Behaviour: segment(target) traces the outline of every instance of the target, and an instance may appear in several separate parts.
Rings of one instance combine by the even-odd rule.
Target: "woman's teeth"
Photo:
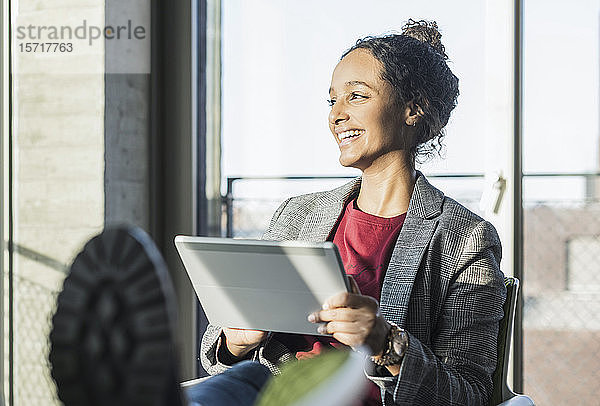
[[[348,130],[350,131],[346,131],[339,134],[339,139],[342,140],[346,139],[347,138],[358,136],[364,134],[365,130]]]

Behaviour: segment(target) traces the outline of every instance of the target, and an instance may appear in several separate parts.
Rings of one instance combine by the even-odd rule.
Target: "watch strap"
[[[400,364],[408,347],[408,335],[406,331],[393,323],[390,322],[391,326],[386,337],[386,342],[384,350],[381,356],[372,356],[371,359],[376,365],[383,366],[387,366]]]

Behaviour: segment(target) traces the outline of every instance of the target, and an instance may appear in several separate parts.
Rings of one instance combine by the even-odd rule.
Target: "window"
[[[540,404],[595,404],[600,394],[597,367],[600,361],[600,286],[598,238],[600,234],[598,180],[599,163],[598,148],[600,114],[599,96],[600,60],[599,23],[600,3],[591,1],[570,2],[524,1],[523,47],[523,169],[526,175],[523,183],[524,207],[523,360],[524,391]]]

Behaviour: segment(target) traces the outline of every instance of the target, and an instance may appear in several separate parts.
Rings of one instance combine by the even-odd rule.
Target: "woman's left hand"
[[[380,315],[378,302],[374,298],[361,295],[354,279],[350,277],[354,293],[344,292],[330,297],[323,306],[323,310],[310,314],[307,319],[313,323],[326,323],[318,327],[319,334],[331,333],[336,340],[355,349],[363,345],[368,347],[373,355],[380,355],[383,351],[387,334],[390,328],[389,323]]]

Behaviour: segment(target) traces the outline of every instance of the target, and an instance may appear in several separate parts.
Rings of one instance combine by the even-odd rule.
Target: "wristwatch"
[[[408,346],[408,335],[405,330],[390,322],[391,327],[387,334],[385,347],[381,356],[372,356],[371,359],[374,363],[380,366],[387,366],[400,364]]]

